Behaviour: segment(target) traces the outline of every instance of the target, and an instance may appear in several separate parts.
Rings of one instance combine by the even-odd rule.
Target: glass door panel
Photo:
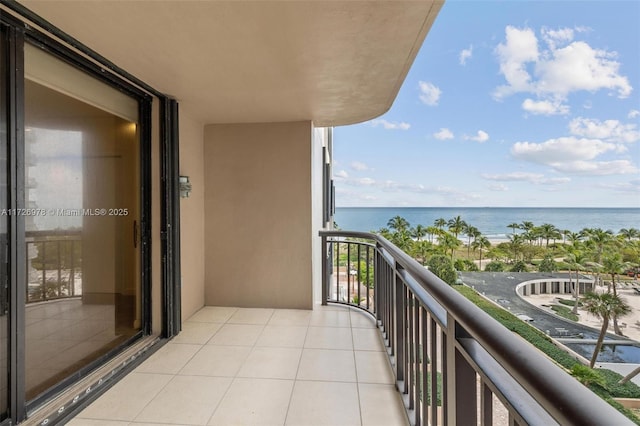
[[[26,44],[25,49],[25,231],[27,275],[25,317],[25,377],[26,399],[30,400],[125,342],[141,330],[140,244],[139,239],[140,207],[140,169],[137,101],[33,46]]]

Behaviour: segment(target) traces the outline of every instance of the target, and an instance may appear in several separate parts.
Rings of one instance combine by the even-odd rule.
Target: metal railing
[[[81,264],[82,258],[82,244],[80,231],[32,231],[26,233],[27,265],[27,273],[28,281],[26,299],[27,303],[39,302],[57,299],[76,297],[82,294],[81,288],[82,272]]]
[[[371,233],[340,231],[321,231],[323,266],[323,302],[341,303],[363,309],[375,316],[393,367],[398,389],[402,395],[411,423],[417,425],[491,425],[498,418],[493,406],[501,404],[508,414],[508,425],[621,425],[632,424],[630,420],[580,383],[531,345],[510,331],[383,237]]]

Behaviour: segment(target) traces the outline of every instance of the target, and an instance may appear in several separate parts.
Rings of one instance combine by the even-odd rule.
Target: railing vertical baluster
[[[336,252],[336,292],[335,301],[339,301],[339,297],[340,291],[339,293],[340,283],[340,244],[339,240],[335,242]]]
[[[421,358],[421,353],[420,332],[421,328],[420,319],[420,306],[416,297],[412,296],[413,311],[414,319],[414,331],[412,340],[414,341],[414,361],[415,359],[414,368],[415,376],[414,380],[415,392],[414,400],[415,418],[415,423],[417,426],[421,424],[420,417],[421,419],[421,406],[420,401],[422,398],[422,394],[425,390],[422,386],[422,377],[424,373],[422,370],[423,361]]]
[[[449,375],[450,371],[448,355],[447,349],[449,344],[446,332],[443,328],[440,333],[442,365],[441,364],[442,372],[442,412],[443,420],[442,424],[447,425],[449,424],[450,418],[449,414],[451,401],[454,400],[455,396],[450,397],[450,385],[449,387],[450,380]]]
[[[455,387],[454,391],[455,395],[455,423],[463,425],[473,425],[477,424],[477,395],[476,374],[474,369],[467,361],[459,350],[454,347],[454,362],[453,373],[455,377]]]
[[[367,310],[371,310],[370,303],[370,272],[371,252],[371,248],[370,246],[366,246],[366,306]],[[374,283],[375,281],[375,274],[374,276]],[[374,275],[375,273],[375,268],[374,270]]]
[[[327,236],[321,236],[322,243],[321,248],[321,254],[322,260],[321,264],[322,272],[322,288],[321,305],[327,305],[328,292],[329,282],[329,272],[328,270],[330,263],[328,259]]]
[[[415,365],[416,361],[414,358],[414,331],[415,327],[413,313],[413,295],[403,284],[403,296],[407,301],[405,314],[407,323],[407,327],[405,327],[406,337],[406,373],[406,389],[408,390],[409,398],[409,409],[414,409],[415,391]]]
[[[357,249],[358,264],[357,267],[357,276],[356,280],[357,286],[357,295],[358,301],[357,305],[362,306],[361,295],[361,244],[358,244]]]
[[[404,287],[395,270],[393,275],[394,285],[395,314],[393,316],[395,319],[394,344],[391,345],[395,348],[396,358],[396,380],[404,382],[404,386],[401,392],[406,394],[405,359],[406,358],[404,346],[405,346],[404,335],[406,315],[406,299],[403,297],[404,293]]]
[[[482,379],[481,384],[480,396],[481,398],[481,426],[489,426],[493,424],[493,395],[488,385]]]
[[[431,402],[431,425],[438,425],[437,405],[438,385],[437,375],[439,362],[438,357],[438,326],[436,321],[430,315],[430,322],[431,326],[430,335],[430,360],[429,360],[431,384],[430,388]],[[440,394],[444,395],[445,391],[443,389]]]
[[[350,296],[351,292],[351,267],[352,269],[351,262],[351,243],[347,241],[347,265],[346,274],[347,282],[346,301],[348,304],[351,300]]]
[[[429,376],[430,372],[428,368],[429,364],[428,338],[429,324],[427,309],[421,306],[420,305],[421,323],[421,340],[422,344],[421,349],[421,368],[422,374],[421,387],[422,391],[421,396],[421,407],[422,409],[421,424],[427,425],[431,422],[428,413],[429,406],[428,399],[428,395],[430,391],[428,384]]]

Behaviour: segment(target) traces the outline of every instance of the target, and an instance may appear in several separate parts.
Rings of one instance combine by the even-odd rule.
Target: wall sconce
[[[189,176],[179,176],[179,185],[180,197],[183,198],[188,198],[192,190],[192,186],[189,180]]]

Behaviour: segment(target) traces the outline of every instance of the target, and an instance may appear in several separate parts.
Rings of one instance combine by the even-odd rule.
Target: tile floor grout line
[[[289,397],[289,400],[287,404],[286,412],[284,421],[282,426],[286,425],[290,410],[294,391],[295,391],[298,380],[299,382],[298,377],[300,370],[301,363],[305,348],[306,340],[308,332],[310,325],[307,325],[305,333],[305,337],[303,341],[299,359],[298,360],[298,365],[296,369],[296,373],[294,377],[293,383]]]

